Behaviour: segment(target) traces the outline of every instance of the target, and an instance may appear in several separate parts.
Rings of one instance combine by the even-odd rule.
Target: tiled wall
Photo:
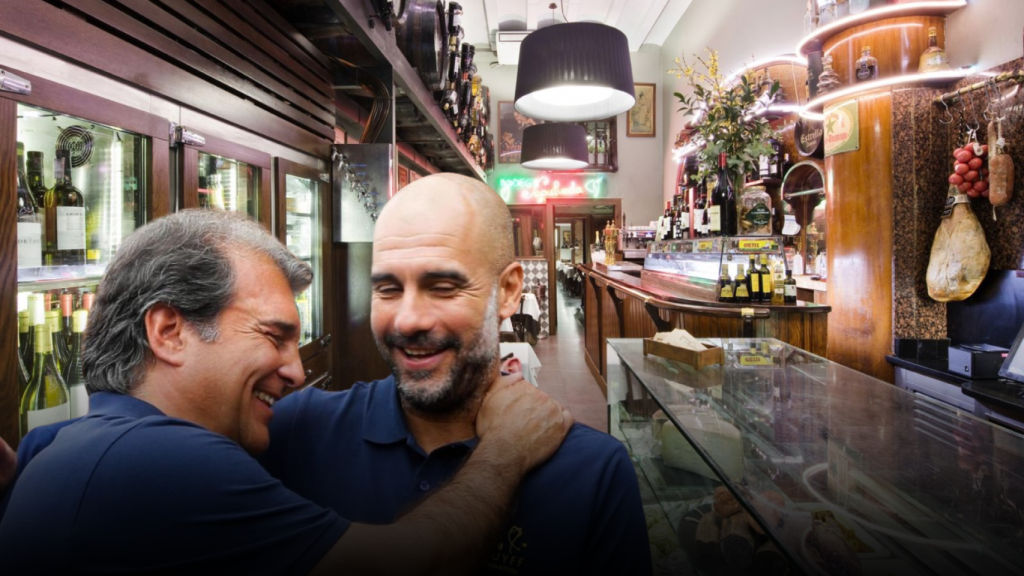
[[[524,269],[524,284],[527,286],[534,286],[539,280],[544,286],[548,286],[548,264],[546,260],[519,260]],[[540,328],[540,334],[549,335],[550,323],[549,306],[550,302],[550,298],[546,298],[538,301],[541,309]]]

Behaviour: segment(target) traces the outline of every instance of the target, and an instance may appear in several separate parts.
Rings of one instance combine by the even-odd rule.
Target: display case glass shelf
[[[700,370],[643,352],[642,339],[608,339],[609,432],[625,443],[635,464],[649,518],[656,565],[663,573],[736,574],[730,556],[701,556],[697,533],[698,520],[712,508],[714,488],[726,489],[758,526],[751,532],[754,547],[770,544],[781,552],[793,573],[934,574],[1020,574],[1024,565],[1024,436],[834,363],[774,339],[712,339],[725,349],[725,363]],[[821,534],[836,534],[838,552],[825,551]],[[744,573],[768,573],[754,561]]]
[[[319,262],[321,257],[319,248],[321,240],[318,228],[320,222],[318,213],[319,199],[319,187],[316,181],[287,173],[285,177],[285,213],[286,217],[285,244],[294,255],[310,263],[314,270],[321,270]],[[300,341],[300,347],[308,343],[320,333],[320,316],[321,304],[320,283],[314,282],[308,289],[297,296],[296,303],[299,311],[302,330]]]

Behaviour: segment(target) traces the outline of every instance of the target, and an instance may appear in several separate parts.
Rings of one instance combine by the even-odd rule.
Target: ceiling
[[[466,33],[465,40],[476,46],[487,45],[494,49],[494,33],[500,30],[534,30],[552,23],[589,21],[603,23],[621,30],[628,38],[630,50],[635,52],[644,44],[661,45],[672,31],[693,0],[553,0],[558,7],[553,12],[549,7],[552,0],[461,0],[463,11],[463,27]]]

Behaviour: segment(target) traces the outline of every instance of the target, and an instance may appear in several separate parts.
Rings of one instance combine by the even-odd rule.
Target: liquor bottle
[[[27,183],[24,160],[24,146],[22,142],[17,142],[17,267],[21,268],[42,266],[43,227],[41,211],[34,199]]]
[[[771,303],[773,292],[773,285],[772,272],[769,266],[768,255],[762,254],[760,258],[761,286],[761,303]]]
[[[945,50],[938,47],[937,31],[936,27],[930,27],[928,31],[928,47],[920,57],[919,66],[919,73],[925,73],[952,70]]]
[[[72,336],[73,320],[72,322],[74,295],[65,291],[60,296],[60,311],[62,319],[60,335],[67,346],[69,344]]]
[[[783,305],[785,302],[785,283],[784,276],[782,272],[782,264],[778,262],[775,264],[774,277],[773,282],[772,305]]]
[[[70,419],[70,409],[68,389],[57,367],[52,354],[51,337],[49,327],[44,323],[34,326],[35,346],[33,364],[28,386],[20,400],[20,414],[21,432],[23,436],[34,428]]]
[[[735,302],[735,293],[732,279],[729,275],[727,265],[723,264],[722,266],[719,286],[718,301],[723,302]]]
[[[82,338],[87,324],[88,314],[85,310],[74,311],[72,325],[72,336],[69,347],[69,356],[66,366],[63,371],[62,375],[69,389],[71,418],[83,416],[88,412],[88,399],[82,367]]]
[[[50,330],[51,340],[51,348],[54,360],[58,368],[62,371],[67,361],[68,351],[65,342],[61,336],[61,312],[57,309],[45,310],[45,317],[46,323]]]
[[[749,290],[748,280],[743,265],[739,265],[735,283],[735,302],[742,303],[747,303],[751,302],[751,296]]]
[[[769,173],[768,178],[781,178],[782,153],[781,151],[782,147],[780,141],[774,138],[770,138],[768,141],[772,148],[773,152],[768,158],[769,163],[768,168]]]
[[[795,304],[797,301],[796,282],[792,277],[792,270],[786,270],[786,278],[784,282],[784,302],[787,304]]]
[[[818,97],[839,89],[843,85],[833,67],[833,58],[831,54],[825,54],[822,59],[822,71],[818,78],[817,91]]]
[[[712,205],[710,216],[711,234],[716,235],[735,236],[738,229],[735,192],[727,168],[726,153],[719,153],[719,168],[718,179],[711,198]]]
[[[750,295],[750,301],[756,303],[761,301],[761,273],[758,267],[756,257],[755,255],[749,255],[749,264],[747,278],[749,297]]]
[[[66,151],[58,150],[54,161],[55,185],[47,192],[45,205],[47,213],[46,223],[47,229],[47,245],[53,245],[52,263],[76,266],[85,265],[85,212],[83,195],[73,184],[71,178],[71,163],[70,154]]]
[[[27,168],[28,186],[37,207],[41,210],[44,206],[47,189],[44,182],[43,175],[43,164],[44,158],[42,152],[34,151],[29,151],[27,154]]]
[[[694,210],[694,222],[693,237],[703,237],[705,234],[705,225],[707,220],[705,199],[706,183],[706,177],[697,189]]]
[[[864,46],[862,49],[862,56],[856,61],[855,68],[857,82],[861,82],[870,81],[878,78],[879,72],[877,59],[871,56],[871,46]]]

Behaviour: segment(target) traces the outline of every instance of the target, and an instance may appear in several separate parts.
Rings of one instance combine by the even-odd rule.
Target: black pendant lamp
[[[550,25],[531,33],[523,40],[520,51],[515,98],[515,109],[528,117],[553,121],[573,122],[603,119],[617,115],[632,108],[635,102],[633,79],[627,38],[621,31],[603,24],[584,22]]]
[[[521,164],[524,168],[540,170],[574,170],[584,168],[589,165],[588,158],[585,127],[579,125],[560,123],[546,123],[530,126],[524,129],[521,154]]]

